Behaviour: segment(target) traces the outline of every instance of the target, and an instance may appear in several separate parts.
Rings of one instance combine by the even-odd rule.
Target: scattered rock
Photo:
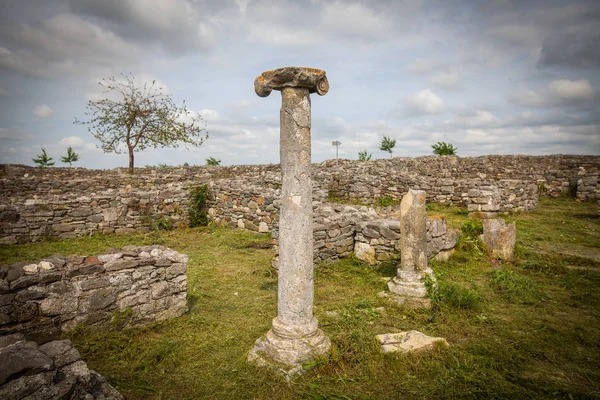
[[[444,346],[448,346],[447,342],[444,338],[438,337],[431,337],[415,330],[397,333],[389,333],[375,336],[377,339],[381,346],[383,352],[385,353],[402,352],[400,353],[418,352],[430,350],[434,347],[435,343],[439,343]]]

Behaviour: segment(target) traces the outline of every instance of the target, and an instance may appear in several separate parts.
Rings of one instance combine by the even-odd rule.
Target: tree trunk
[[[134,173],[134,155],[133,148],[130,147],[129,150],[129,173],[132,174]]]

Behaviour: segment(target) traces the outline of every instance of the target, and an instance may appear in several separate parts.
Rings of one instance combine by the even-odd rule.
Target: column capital
[[[309,90],[309,93],[316,93],[322,96],[328,92],[329,86],[325,71],[319,69],[304,67],[284,67],[278,69],[266,71],[257,77],[254,82],[256,94],[261,97],[266,97],[270,94],[272,90],[281,90],[285,88],[305,88]]]

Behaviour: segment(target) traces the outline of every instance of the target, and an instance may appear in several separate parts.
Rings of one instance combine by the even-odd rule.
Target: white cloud
[[[32,111],[34,115],[38,118],[45,118],[49,117],[54,114],[54,111],[50,107],[45,104],[43,104],[35,107],[33,111]]]
[[[499,119],[492,113],[488,111],[482,110],[477,110],[474,114],[465,116],[457,116],[454,122],[456,125],[461,126],[472,128],[490,127],[498,125]]]
[[[418,92],[406,99],[406,104],[411,110],[417,114],[437,114],[441,113],[445,111],[445,107],[444,102],[438,95],[429,89],[425,89]]]
[[[74,148],[80,148],[84,145],[85,141],[79,137],[75,136],[69,136],[71,137],[66,137],[62,139],[61,139],[59,143],[64,146],[70,146]]]
[[[550,92],[557,97],[569,101],[579,101],[592,100],[596,94],[588,80],[580,80],[575,81],[567,80],[556,80],[551,82],[549,86]]]
[[[576,80],[578,81],[564,80],[555,80],[550,83],[548,87],[537,90],[522,88],[515,91],[510,95],[510,101],[515,104],[530,107],[550,107],[588,102],[592,100],[596,97],[596,92],[587,79]]]

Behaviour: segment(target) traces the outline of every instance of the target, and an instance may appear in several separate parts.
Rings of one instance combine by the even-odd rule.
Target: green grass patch
[[[332,342],[330,357],[305,365],[306,374],[290,383],[264,369],[249,365],[244,361],[255,340],[267,332],[277,311],[277,279],[271,268],[270,236],[213,226],[152,232],[146,235],[118,236],[113,235],[0,247],[0,259],[4,262],[29,261],[57,253],[91,255],[116,247],[159,243],[188,255],[188,313],[182,317],[139,328],[108,332],[93,332],[81,325],[71,335],[84,360],[130,399],[456,399],[598,398],[600,391],[600,264],[591,257],[600,246],[597,205],[561,199],[543,200],[536,211],[508,216],[517,223],[517,250],[515,261],[495,260],[483,248],[475,228],[463,236],[457,250],[448,262],[431,262],[438,282],[432,310],[412,310],[395,306],[376,296],[386,286],[383,278],[395,274],[395,260],[373,268],[353,258],[315,267],[315,315]],[[374,338],[376,334],[413,330],[446,338],[451,346],[416,355],[382,355]],[[444,215],[454,228],[464,227],[468,217],[462,208],[430,205],[429,214]]]

